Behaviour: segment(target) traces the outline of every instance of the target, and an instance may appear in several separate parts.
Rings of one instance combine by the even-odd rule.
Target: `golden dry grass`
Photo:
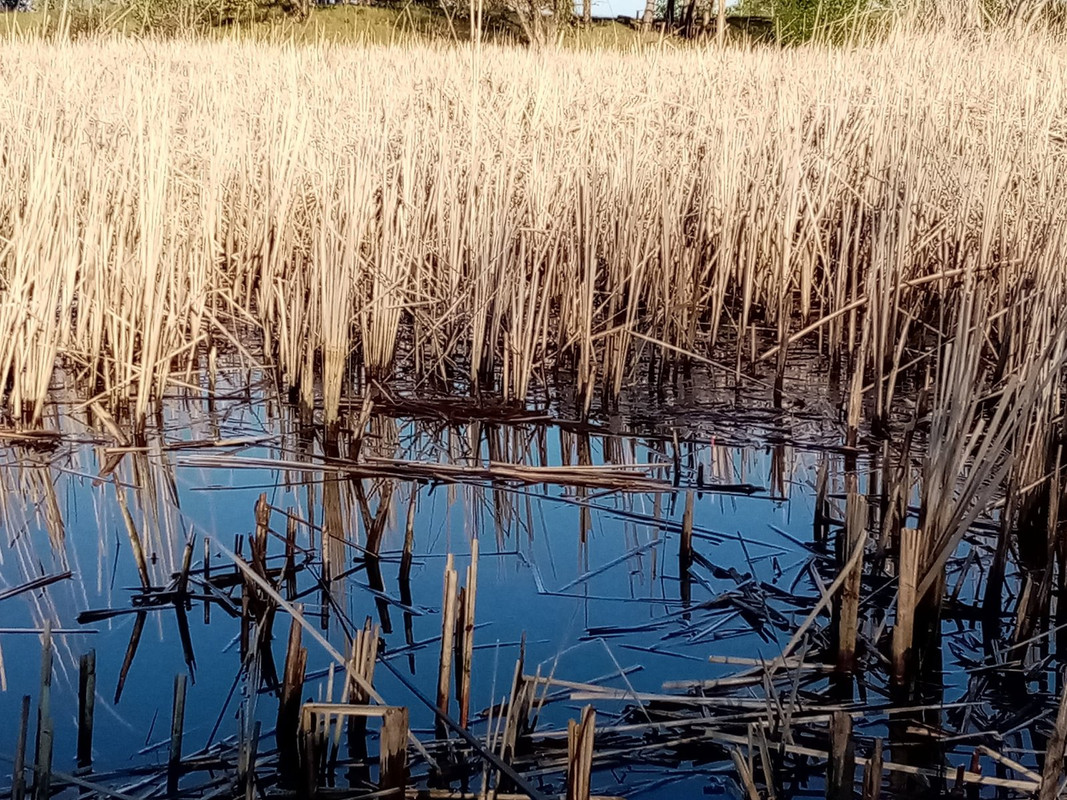
[[[308,402],[320,394],[332,418],[353,362],[386,379],[402,353],[408,374],[420,378],[460,371],[483,388],[521,400],[564,355],[587,401],[598,384],[618,392],[644,352],[704,354],[725,335],[739,342],[738,359],[773,355],[754,350],[753,324],[769,326],[785,346],[803,334],[827,353],[854,357],[854,419],[865,401],[887,412],[900,366],[924,359],[923,336],[951,337],[962,286],[981,295],[982,337],[993,351],[1014,330],[1006,358],[1014,370],[1028,357],[1023,343],[1058,325],[1067,255],[1067,45],[1044,37],[967,39],[910,33],[864,47],[539,54],[504,48],[289,46],[245,42],[11,41],[0,63],[0,381],[11,416],[39,419],[58,363],[85,388],[142,419],[169,381],[188,379],[211,340],[236,341],[242,322],[262,329],[265,356]]]

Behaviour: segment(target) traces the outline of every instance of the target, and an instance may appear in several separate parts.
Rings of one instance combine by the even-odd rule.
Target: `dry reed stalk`
[[[251,48],[243,43],[12,42],[4,57],[13,77],[1,87],[0,270],[6,293],[0,308],[0,380],[9,413],[39,422],[57,362],[68,366],[87,394],[141,422],[169,383],[183,380],[201,352],[250,322],[262,328],[266,355],[308,408],[316,404],[318,381],[327,421],[335,420],[352,363],[384,376],[404,357],[420,378],[465,369],[477,386],[522,401],[551,366],[572,359],[583,407],[600,387],[611,397],[629,381],[640,350],[667,362],[706,351],[729,320],[741,352],[762,324],[777,332],[780,347],[817,335],[817,347],[854,363],[851,424],[864,402],[876,424],[885,423],[910,351],[950,329],[978,288],[994,315],[1011,307],[1026,284],[1044,299],[992,326],[1025,334],[1010,349],[1010,374],[1023,368],[1028,328],[1063,296],[1065,158],[1061,115],[1065,89],[1055,78],[1063,42],[1032,34],[965,46],[949,36],[910,31],[842,53],[818,46],[799,51],[748,50],[725,62],[697,49],[665,54],[650,63],[643,54],[554,54],[550,60],[491,46],[472,56],[420,45],[385,51]],[[896,70],[902,48],[916,55],[908,70]],[[336,103],[334,80],[349,87],[345,103]]]

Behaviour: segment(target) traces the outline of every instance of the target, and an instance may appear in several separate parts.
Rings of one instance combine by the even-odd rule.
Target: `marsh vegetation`
[[[868,798],[886,792],[1057,794],[1061,785],[1067,714],[1061,667],[1067,552],[1062,513],[1067,209],[1067,44],[1022,14],[998,32],[906,30],[846,47],[639,48],[631,52],[534,52],[486,45],[314,46],[231,40],[8,40],[0,66],[0,382],[3,412],[4,612],[23,602],[23,628],[76,696],[74,666],[84,636],[130,640],[82,671],[119,685],[102,703],[152,756],[162,746],[155,722],[118,704],[148,620],[174,613],[174,631],[157,624],[156,674],[141,677],[139,697],[163,692],[174,722],[166,766],[118,768],[113,750],[95,775],[52,769],[52,744],[86,725],[52,721],[51,686],[21,670],[0,700],[18,718],[17,697],[36,693],[39,723],[0,738],[0,753],[23,752],[11,789],[126,797],[137,791],[204,796],[385,791],[539,793],[606,791],[671,791],[671,769],[768,797],[816,791],[849,797],[860,765]],[[194,712],[203,751],[182,752],[186,691],[224,709],[214,726]],[[195,640],[237,649],[193,689],[171,677],[196,675]],[[383,705],[380,768],[368,767],[365,713]],[[582,641],[600,647],[569,680],[554,669]],[[647,656],[645,683],[619,661],[612,638]],[[547,548],[559,525],[577,552],[564,569]],[[475,650],[483,623],[509,632],[492,652]],[[487,552],[504,563],[484,602]],[[14,664],[37,665],[24,637]],[[591,621],[588,604],[607,606],[609,621]],[[526,597],[561,616],[529,615]],[[430,649],[434,660],[416,671],[414,653]],[[409,674],[386,666],[410,653]]]

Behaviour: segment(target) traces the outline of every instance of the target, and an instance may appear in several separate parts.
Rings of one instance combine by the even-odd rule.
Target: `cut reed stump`
[[[691,583],[690,572],[693,562],[693,544],[694,492],[691,490],[686,492],[679,549],[679,578],[681,582],[681,589],[683,605],[688,605],[691,598]]]
[[[170,745],[167,769],[167,794],[174,797],[177,793],[180,776],[184,727],[184,719],[186,696],[186,674],[178,674],[175,678],[172,711],[172,719]]]
[[[595,711],[591,705],[583,708],[580,722],[568,721],[568,760],[566,781],[567,787],[566,800],[590,800],[591,772],[594,748],[595,726]]]
[[[295,616],[291,618],[276,729],[276,736],[278,751],[278,768],[283,786],[295,787],[299,779],[300,750],[298,737],[300,732],[300,708],[306,671],[307,651],[302,645],[302,627]],[[302,606],[297,609],[302,612]]]
[[[853,795],[855,771],[855,757],[851,715],[844,711],[836,711],[831,714],[830,727],[830,756],[827,773],[826,796],[828,800],[852,800]]]
[[[299,794],[303,797],[313,797],[317,794],[321,748],[325,743],[325,732],[329,731],[334,720],[339,724],[343,720],[355,718],[381,718],[379,764],[379,795],[402,795],[408,782],[407,743],[409,736],[409,713],[407,708],[380,705],[374,706],[308,702],[301,707],[300,718],[300,734],[305,746],[305,771],[306,784]]]
[[[473,636],[475,625],[475,616],[479,549],[478,538],[471,541],[471,561],[466,574],[466,582],[460,606],[461,630],[461,657],[460,668],[457,674],[459,678],[458,700],[459,704],[459,720],[461,727],[467,728],[469,721],[473,651]]]
[[[11,785],[11,794],[12,800],[25,800],[25,758],[31,702],[30,696],[26,695],[22,699],[20,718],[15,752]]]
[[[51,714],[51,693],[53,654],[51,631],[51,620],[45,622],[43,637],[41,671],[37,719],[37,730],[35,746],[33,800],[49,800],[51,793],[52,761],[54,729]]]
[[[347,702],[356,705],[367,705],[370,701],[369,690],[373,687],[374,671],[377,660],[380,628],[367,616],[363,629],[357,632],[352,642],[350,660],[346,677],[347,689]],[[366,719],[362,717],[350,716],[347,725],[347,733],[349,757],[352,762],[365,760],[366,752]]]
[[[901,531],[898,559],[898,574],[899,582],[896,617],[892,640],[892,666],[894,684],[903,685],[908,678],[912,656],[917,598],[917,586],[922,544],[922,534],[920,530],[912,528],[906,528]]]
[[[444,577],[442,612],[442,633],[436,701],[438,710],[447,718],[449,711],[450,685],[455,636],[457,594],[456,596],[457,574],[454,568],[454,559],[451,553],[447,556]],[[436,734],[438,738],[445,738],[448,734],[448,727],[437,717]]]
[[[860,594],[863,568],[862,550],[860,557],[851,568],[843,585],[839,597],[838,629],[837,636],[837,669],[840,674],[851,675],[855,667],[855,656],[859,617]],[[860,540],[866,526],[867,516],[866,503],[856,490],[852,489],[847,495],[846,508],[846,522],[842,534],[845,545],[839,549],[840,562],[846,561]]]
[[[379,787],[381,791],[394,793],[402,796],[408,781],[407,740],[409,729],[409,710],[403,707],[391,707],[384,710],[380,738],[380,746]]]
[[[92,763],[92,746],[94,722],[96,679],[96,663],[95,650],[91,650],[81,657],[79,671],[79,705],[77,751],[77,764],[79,769],[86,770],[91,769]]]
[[[874,744],[871,755],[864,769],[863,784],[863,800],[879,800],[881,794],[883,767],[883,742],[881,738],[876,738]]]

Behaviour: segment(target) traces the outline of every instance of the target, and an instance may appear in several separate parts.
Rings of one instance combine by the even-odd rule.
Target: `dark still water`
[[[273,739],[291,615],[279,608],[264,638],[269,653],[249,669],[249,627],[243,624],[241,578],[228,551],[251,561],[258,500],[265,496],[266,566],[272,571],[292,567],[279,589],[340,654],[368,618],[381,629],[380,660],[373,685],[388,704],[409,707],[413,734],[434,741],[434,716],[410,689],[435,697],[441,652],[443,580],[450,553],[463,587],[474,539],[479,547],[469,706],[470,730],[483,741],[500,732],[494,704],[508,699],[523,639],[525,675],[553,676],[523,768],[549,794],[561,792],[564,774],[543,751],[589,701],[597,708],[598,752],[620,751],[594,769],[593,793],[656,797],[737,791],[728,739],[694,744],[684,726],[666,738],[627,732],[664,719],[763,713],[769,697],[817,720],[828,676],[816,657],[799,672],[745,680],[692,704],[661,703],[663,694],[684,695],[690,684],[736,675],[779,656],[835,575],[831,546],[813,542],[817,485],[823,484],[829,519],[842,519],[845,461],[865,492],[877,461],[825,448],[840,434],[827,415],[798,407],[779,413],[733,396],[720,400],[712,392],[580,425],[532,412],[479,411],[472,403],[448,401],[353,407],[337,444],[324,448],[321,429],[304,426],[271,402],[171,398],[143,446],[122,446],[82,408],[56,405],[48,426],[62,436],[43,442],[7,441],[0,449],[0,594],[51,576],[53,583],[0,600],[3,689],[0,698],[0,757],[13,757],[23,695],[33,698],[27,762],[31,762],[44,626],[50,622],[55,649],[51,697],[56,785],[76,769],[80,656],[94,649],[97,685],[92,773],[78,773],[131,797],[161,794],[170,746],[174,678],[188,676],[182,756],[209,752],[230,765],[250,717],[262,724],[255,771],[260,792],[276,789]],[[302,700],[340,701],[342,677],[322,645],[305,632],[308,656]],[[854,697],[874,710],[855,723],[863,735],[882,736],[887,731],[876,675]],[[217,795],[233,789],[223,770],[185,773],[178,790]],[[953,701],[967,694],[970,675],[947,665],[940,697],[948,721]],[[821,792],[818,764],[810,781],[799,773],[790,793]],[[865,605],[860,633],[879,631],[885,614]],[[939,764],[965,763],[972,751],[947,745]],[[789,654],[800,662],[824,643],[818,634]],[[1014,735],[1017,759],[1033,764],[1025,731]],[[428,769],[412,749],[412,781],[424,786]],[[684,553],[687,493],[691,496],[692,555]],[[187,543],[192,547],[184,594],[178,595]],[[475,757],[467,785],[478,790],[482,767]],[[341,765],[335,786],[361,785]],[[974,633],[959,627],[961,648],[974,649]],[[9,785],[9,760],[0,762],[0,787]],[[959,597],[974,591],[963,571]]]

